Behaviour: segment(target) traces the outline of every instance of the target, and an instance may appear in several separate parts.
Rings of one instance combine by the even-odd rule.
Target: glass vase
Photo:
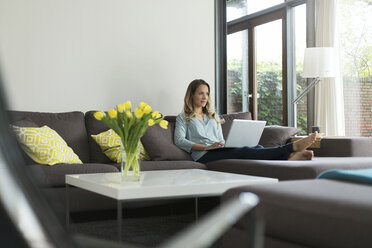
[[[136,149],[132,149],[130,152],[125,151],[124,147],[121,144],[121,178],[122,182],[140,182],[141,180],[140,170],[139,155],[139,147],[137,144]]]

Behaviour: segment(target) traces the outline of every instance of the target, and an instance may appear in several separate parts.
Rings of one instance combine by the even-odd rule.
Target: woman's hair
[[[185,121],[189,121],[190,120],[196,116],[194,111],[193,96],[195,93],[197,88],[201,85],[206,85],[208,88],[208,92],[210,92],[210,87],[208,83],[202,79],[194,79],[189,85],[186,92],[184,100],[184,107],[183,112],[185,116]],[[213,118],[214,119],[219,123],[221,123],[221,121],[213,109],[210,102],[210,97],[208,97],[207,103],[205,107],[202,108],[204,114],[206,114],[209,118]]]

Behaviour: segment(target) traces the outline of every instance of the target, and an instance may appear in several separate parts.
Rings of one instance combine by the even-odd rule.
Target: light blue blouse
[[[210,145],[216,142],[221,142],[225,143],[222,132],[221,124],[217,123],[214,119],[209,118],[205,113],[204,116],[204,121],[201,120],[195,117],[187,122],[184,119],[184,114],[179,114],[176,119],[176,122],[174,138],[174,143],[180,148],[190,153],[195,162],[202,157],[207,151],[200,151],[191,149],[194,144]]]

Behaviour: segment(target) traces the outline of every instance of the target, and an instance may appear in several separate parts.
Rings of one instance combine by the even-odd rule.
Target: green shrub
[[[258,119],[267,121],[267,125],[282,125],[283,115],[282,83],[282,72],[280,64],[273,62],[264,62],[257,65],[257,73],[256,77],[258,84],[257,92],[258,102]],[[237,105],[235,109],[241,109],[242,99],[242,87],[241,62],[238,60],[232,60],[228,62],[228,67],[229,75],[232,75],[234,82],[228,93],[229,93],[231,98],[235,99],[233,104]],[[298,112],[297,121],[299,130],[305,130],[307,129],[307,120],[306,113]],[[299,94],[302,90],[303,85],[305,85],[305,80],[300,75],[301,71],[296,71],[297,81],[297,94]],[[298,105],[303,104],[303,100],[301,100]],[[302,68],[302,66],[297,66],[297,68]],[[305,134],[305,131],[302,133]]]

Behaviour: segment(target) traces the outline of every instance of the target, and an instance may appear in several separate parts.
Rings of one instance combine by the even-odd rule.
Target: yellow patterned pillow
[[[13,126],[13,129],[26,154],[37,163],[42,164],[52,165],[60,163],[75,164],[82,164],[82,162],[79,158],[74,152],[59,135],[57,132],[47,126],[45,126],[38,128],[23,127]]]
[[[97,135],[91,135],[91,137],[95,140],[107,157],[111,159],[113,161],[119,163],[121,162],[120,147],[120,139],[119,135],[115,134],[117,133],[111,129],[108,130]],[[140,141],[140,146],[139,153],[138,155],[140,160],[150,160],[149,156],[145,150],[142,143]],[[124,160],[125,158],[125,153],[124,155]]]

